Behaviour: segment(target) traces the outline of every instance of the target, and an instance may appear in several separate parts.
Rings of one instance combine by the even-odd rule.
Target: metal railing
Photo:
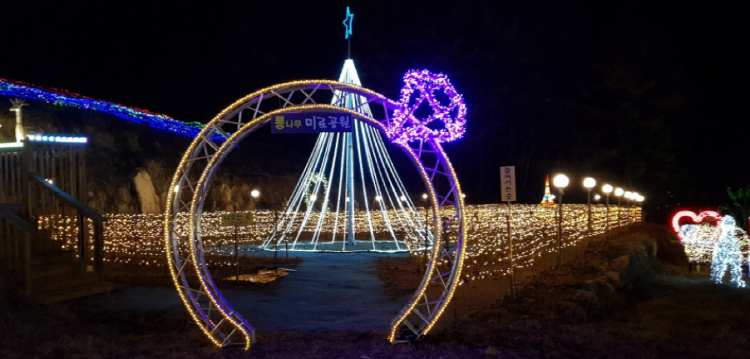
[[[31,249],[30,244],[34,226],[16,214],[17,205],[0,204],[0,279],[2,286],[6,286],[23,290],[26,294],[30,294],[31,288],[30,263]]]
[[[102,267],[104,242],[103,237],[103,222],[108,220],[89,207],[85,205],[38,174],[34,173],[28,173],[28,201],[35,206],[29,206],[29,214],[32,218],[36,217],[53,215],[59,218],[66,218],[65,206],[69,207],[74,213],[68,212],[67,216],[74,215],[76,219],[75,224],[77,228],[77,252],[79,259],[86,261],[90,258],[88,251],[91,250],[93,255],[93,266],[95,271],[100,271]],[[92,219],[93,223],[93,231],[88,231],[88,219]],[[43,191],[35,191],[38,187]],[[43,223],[40,223],[39,227],[43,227]]]

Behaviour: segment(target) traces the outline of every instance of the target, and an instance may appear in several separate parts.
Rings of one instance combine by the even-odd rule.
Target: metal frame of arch
[[[204,258],[201,234],[201,219],[204,201],[213,175],[231,150],[248,135],[271,121],[273,115],[286,112],[315,110],[327,110],[354,113],[358,118],[385,133],[396,103],[377,93],[361,87],[329,80],[310,80],[285,83],[260,90],[238,100],[222,111],[206,125],[189,146],[178,166],[171,183],[164,220],[164,237],[169,270],[178,293],[190,315],[207,337],[218,347],[239,346],[249,349],[255,337],[255,329],[236,312],[220,293],[212,278]],[[429,194],[433,209],[432,232],[435,239],[425,275],[418,289],[393,322],[389,340],[395,342],[420,338],[429,332],[448,305],[459,282],[463,259],[463,248],[465,233],[463,222],[463,206],[460,187],[452,166],[439,142],[429,139],[414,141],[405,146],[399,145],[410,157],[422,177]],[[328,102],[335,90],[364,97],[374,114],[383,116],[380,120],[368,117],[335,103],[331,105],[320,103],[314,99],[321,96]]]

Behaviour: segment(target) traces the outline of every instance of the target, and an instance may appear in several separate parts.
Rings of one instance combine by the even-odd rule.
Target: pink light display
[[[411,70],[404,75],[405,86],[401,89],[400,100],[391,120],[386,129],[386,133],[391,141],[402,145],[417,140],[426,140],[431,138],[440,143],[454,141],[463,137],[465,130],[467,109],[462,97],[453,86],[445,74],[434,74],[427,70]],[[427,114],[417,114],[418,110],[430,112]]]
[[[685,217],[689,217],[695,224],[699,224],[706,219],[712,219],[716,222],[717,226],[721,222],[722,218],[720,214],[714,211],[705,211],[698,214],[691,211],[685,211],[681,211],[675,214],[672,219],[672,228],[682,242],[686,239],[683,236],[680,223],[681,219]]]

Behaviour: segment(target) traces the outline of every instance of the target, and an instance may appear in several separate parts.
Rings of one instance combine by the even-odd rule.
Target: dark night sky
[[[447,145],[471,202],[495,202],[498,196],[497,173],[500,165],[517,165],[529,158],[522,200],[530,202],[540,199],[544,174],[560,170],[571,171],[574,185],[589,173],[600,179],[638,190],[651,199],[651,210],[678,203],[714,208],[727,202],[725,188],[750,185],[747,144],[748,120],[749,47],[746,9],[731,2],[711,2],[688,8],[685,2],[635,2],[453,1],[385,1],[182,2],[170,4],[159,2],[60,2],[54,5],[3,4],[4,45],[0,57],[0,77],[68,90],[99,99],[147,109],[185,121],[206,121],[236,99],[262,87],[294,79],[337,78],[346,55],[342,22],[347,4],[355,14],[352,53],[364,86],[396,99],[404,71],[418,67],[446,73],[466,98],[470,110],[467,139]],[[573,201],[585,201],[584,192],[576,187],[567,191]],[[667,165],[647,158],[661,158],[662,149],[672,156]],[[642,173],[635,176],[633,170],[642,162]],[[526,151],[530,143],[536,143],[536,151]],[[642,125],[630,125],[635,117]],[[645,128],[653,133],[641,136]]]

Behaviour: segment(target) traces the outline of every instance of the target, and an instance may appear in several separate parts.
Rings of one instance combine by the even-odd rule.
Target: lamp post
[[[641,204],[644,199],[645,198],[636,192],[633,192],[632,196],[635,201],[638,202],[638,206],[641,207],[641,214],[642,212],[642,206]],[[635,214],[635,210],[634,208],[634,212]]]
[[[628,210],[629,222],[630,223],[632,223],[632,213],[631,202],[633,199],[632,194],[633,193],[629,191],[625,191],[624,196],[626,200],[626,206]]]
[[[584,179],[583,184],[586,189],[588,194],[587,197],[587,209],[588,215],[587,228],[589,235],[592,230],[592,224],[591,201],[591,189],[597,184],[594,178],[589,177]]]
[[[257,217],[255,211],[257,198],[261,195],[260,194],[259,190],[255,189],[251,191],[251,196],[253,203],[253,214],[252,218],[253,228],[253,233],[257,235]],[[238,271],[237,276],[239,279],[239,267],[238,265]]]
[[[562,229],[562,214],[563,200],[564,188],[568,185],[569,181],[568,177],[562,174],[559,174],[554,177],[553,181],[553,185],[558,188],[559,196],[558,219],[558,227],[557,250],[557,267],[559,268],[561,265],[561,251]]]
[[[613,191],[613,187],[609,184],[605,184],[604,186],[603,184],[602,190],[606,195],[606,228],[607,232],[608,232],[610,228],[609,209],[609,196],[612,191]]]
[[[621,198],[624,193],[624,192],[623,188],[617,187],[614,191],[615,196],[617,196],[618,203],[617,208],[617,227],[619,228],[621,225]]]
[[[425,232],[427,228],[428,214],[428,209],[427,205],[428,199],[428,195],[425,193],[422,194],[422,195],[424,210],[425,208]],[[426,241],[426,238],[425,239]]]
[[[253,200],[253,209],[255,209],[257,200],[260,195],[260,191],[256,189],[255,189],[251,191],[251,196]],[[253,224],[253,231],[257,233],[257,222],[255,216],[256,213],[254,213]]]

